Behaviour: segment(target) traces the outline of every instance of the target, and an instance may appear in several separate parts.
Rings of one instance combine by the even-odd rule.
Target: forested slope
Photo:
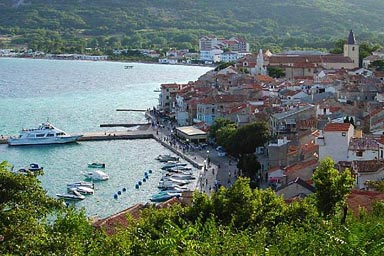
[[[170,46],[192,48],[197,48],[199,36],[210,34],[226,37],[234,35],[243,36],[251,42],[251,46],[255,49],[261,46],[276,47],[296,47],[331,48],[336,40],[347,36],[349,30],[353,28],[359,41],[384,42],[381,20],[381,12],[384,8],[384,1],[378,0],[359,1],[355,0],[250,0],[231,1],[227,0],[163,0],[159,1],[147,0],[134,1],[130,0],[92,0],[68,0],[64,1],[52,0],[2,0],[0,4],[0,35],[11,35],[11,43],[28,43],[31,47],[54,51],[63,51],[69,47],[79,50],[83,48],[96,46],[109,48],[124,47],[157,47]]]

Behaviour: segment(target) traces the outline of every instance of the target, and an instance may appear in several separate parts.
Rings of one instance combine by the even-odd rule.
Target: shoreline
[[[43,60],[64,61],[70,61],[91,62],[104,62],[119,63],[123,63],[144,64],[154,64],[158,65],[179,66],[183,66],[190,67],[188,66],[199,67],[208,67],[213,69],[218,66],[217,65],[209,64],[193,64],[179,63],[175,64],[163,63],[156,62],[142,61],[119,60],[109,60],[111,59],[105,60],[91,60],[71,59],[59,59],[55,58],[39,57],[18,57],[4,56],[0,56],[0,59],[4,58],[5,59],[24,59],[39,60]]]

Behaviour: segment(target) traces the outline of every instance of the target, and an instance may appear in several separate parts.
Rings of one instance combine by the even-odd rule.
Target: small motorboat
[[[37,164],[36,163],[32,163],[27,167],[21,168],[16,171],[11,171],[15,173],[26,174],[30,174],[36,171],[44,170],[43,169],[43,167],[41,167]]]
[[[157,157],[155,159],[161,162],[177,161],[179,161],[179,157],[173,156],[172,156],[169,154],[163,154],[165,155],[160,155]]]
[[[168,200],[174,197],[180,197],[181,195],[181,193],[172,193],[164,192],[166,193],[158,192],[160,193],[154,195],[149,199],[153,202],[163,202]]]
[[[67,183],[67,188],[78,187],[86,187],[94,189],[94,183],[85,181],[77,181],[79,182]]]
[[[43,170],[43,167],[40,166],[36,163],[31,163],[28,168],[29,171],[36,171]]]
[[[79,192],[75,191],[71,191],[70,193],[64,194],[56,194],[56,196],[62,199],[67,200],[81,200],[85,199],[85,196],[80,194]]]
[[[92,163],[88,163],[88,167],[91,168],[105,168],[105,163],[94,162]]]
[[[172,162],[168,162],[162,167],[160,168],[163,170],[167,170],[174,167],[180,167],[188,165],[185,163]]]
[[[93,195],[94,193],[94,189],[92,188],[87,187],[83,186],[78,186],[76,187],[67,187],[67,189],[69,192],[73,192],[76,191],[83,195]]]
[[[180,192],[183,191],[190,189],[184,185],[182,186],[176,185],[172,183],[162,183],[163,184],[158,186],[158,188],[161,190],[179,190]]]
[[[182,187],[189,184],[191,182],[189,181],[173,181],[169,179],[165,179],[161,181],[159,181],[158,188],[164,189],[165,188],[173,187],[178,186]]]
[[[109,176],[105,173],[99,170],[93,172],[89,172],[85,173],[85,177],[88,179],[90,179],[94,181],[104,181],[109,179]]]
[[[197,178],[194,175],[190,174],[173,174],[171,175],[165,177],[167,177],[179,180],[193,180]]]

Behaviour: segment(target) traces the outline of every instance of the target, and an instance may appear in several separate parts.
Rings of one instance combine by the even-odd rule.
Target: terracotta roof
[[[351,125],[350,123],[329,123],[324,127],[324,131],[330,132],[337,131],[343,131],[347,132],[349,129]]]
[[[353,161],[353,164],[352,164],[354,171],[359,172],[357,173],[362,173],[377,172],[383,170],[384,166],[384,161],[382,160],[362,160],[360,161]]]
[[[162,84],[160,85],[162,89],[163,88],[179,88],[179,84],[175,83],[171,84]]]
[[[288,153],[286,154],[291,155],[293,155],[297,153],[298,153],[298,148],[300,147],[293,145],[292,145],[288,147]]]
[[[294,63],[292,64],[299,63],[352,63],[352,60],[348,57],[344,57],[343,55],[333,54],[328,54],[326,55],[276,55],[270,56],[269,60],[270,64],[287,64]]]
[[[355,216],[359,216],[358,215],[360,211],[360,208],[364,208],[368,211],[372,211],[372,206],[375,202],[382,201],[384,200],[384,193],[379,192],[369,191],[352,190],[351,194],[347,197],[346,201],[348,205],[348,206],[353,212]]]
[[[116,233],[119,229],[124,228],[128,226],[127,215],[130,214],[134,219],[138,219],[140,215],[140,211],[146,207],[142,204],[137,204],[127,209],[108,217],[94,222],[93,225],[95,228],[102,229],[106,232],[107,235],[111,235]]]
[[[268,169],[269,174],[270,173],[278,170],[284,170],[279,166],[275,166]]]
[[[257,78],[255,79],[261,82],[265,82],[270,83],[268,82],[272,82],[275,80],[271,77],[266,75],[258,75],[254,78]]]
[[[304,153],[317,152],[319,150],[319,146],[318,144],[308,143],[310,144],[305,144],[301,146],[301,148],[303,152]]]
[[[127,209],[108,217],[103,219],[97,220],[92,224],[95,228],[104,230],[108,236],[116,233],[120,230],[126,228],[129,224],[127,219],[127,215],[131,215],[135,219],[140,219],[140,212],[147,206],[142,204],[137,204]],[[166,201],[158,204],[157,203],[156,208],[166,208],[171,206],[175,204],[180,204],[180,199],[174,197]]]
[[[230,109],[228,113],[228,114],[232,114],[240,111],[243,109],[244,109],[249,105],[246,103],[244,103],[242,104]]]
[[[296,171],[299,170],[309,167],[316,167],[318,165],[318,161],[317,159],[313,159],[305,162],[300,162],[293,165],[289,166],[285,168],[285,173],[291,173]]]

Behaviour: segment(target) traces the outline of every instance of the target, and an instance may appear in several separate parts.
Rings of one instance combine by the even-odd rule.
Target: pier
[[[128,128],[138,126],[145,126],[150,124],[100,124],[100,127],[126,127]]]
[[[116,111],[120,111],[135,112],[145,112],[148,110],[140,109],[116,109]]]

